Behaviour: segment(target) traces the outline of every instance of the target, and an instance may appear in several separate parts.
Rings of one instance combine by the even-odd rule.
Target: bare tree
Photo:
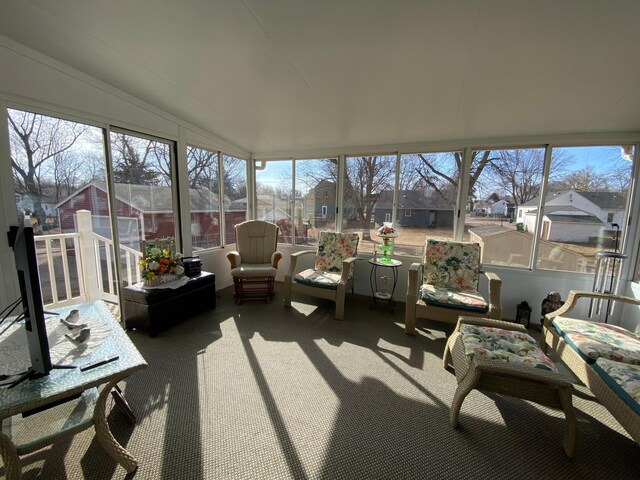
[[[373,221],[373,211],[379,195],[383,190],[393,190],[394,183],[396,156],[361,156],[346,158],[346,173],[344,183],[344,199],[345,221],[355,221],[363,233],[363,239],[370,240],[370,231]],[[320,182],[330,181],[337,185],[337,177],[338,171],[336,159],[322,159],[322,161],[301,161],[296,163],[296,184],[303,192],[315,188]]]
[[[169,186],[171,182],[169,148],[168,144],[113,132],[111,136],[111,144],[113,159],[113,167],[114,179],[116,183],[125,183],[141,185],[160,185]]]
[[[33,213],[41,226],[45,224],[45,214],[42,204],[42,181],[43,168],[48,161],[59,158],[68,153],[73,146],[87,129],[85,125],[32,113],[9,109],[8,114],[12,169],[16,192],[26,195],[30,198],[33,205]]]
[[[606,176],[597,171],[592,166],[588,165],[583,168],[572,172],[568,174],[560,181],[555,184],[561,186],[563,190],[597,191],[608,191],[609,187]]]
[[[218,152],[211,151],[192,147],[187,147],[187,163],[189,187],[195,189],[210,189],[216,192],[218,191]]]
[[[490,184],[500,192],[509,195],[517,207],[538,195],[542,182],[544,158],[544,149],[513,149],[497,151],[490,165],[488,178]]]
[[[361,156],[348,158],[346,164],[346,172],[344,186],[344,195],[345,207],[349,203],[353,207],[357,222],[362,230],[364,240],[369,240],[373,219],[373,210],[377,201],[379,193],[385,190],[392,190],[394,186],[395,164],[396,156]]]
[[[462,152],[454,152],[431,154],[417,154],[420,161],[415,167],[415,172],[423,181],[428,186],[432,188],[437,195],[453,206],[455,206],[455,198],[451,194],[451,187],[458,190],[463,160],[463,156]],[[483,151],[473,151],[469,179],[469,189],[470,205],[476,195],[477,183],[482,173],[491,162],[496,159],[490,150]]]
[[[223,182],[224,194],[233,200],[247,197],[246,171],[247,165],[245,160],[230,156],[224,154],[223,159]]]

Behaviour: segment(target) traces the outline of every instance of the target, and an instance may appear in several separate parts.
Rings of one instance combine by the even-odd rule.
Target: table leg
[[[129,473],[137,470],[138,462],[113,436],[108,425],[106,418],[106,402],[110,392],[117,386],[117,381],[112,381],[103,388],[95,405],[93,419],[97,439],[106,452]]]
[[[376,305],[377,301],[376,295],[377,287],[377,276],[376,274],[377,266],[373,264],[370,273],[370,284],[372,295],[372,299],[369,306],[370,309],[374,309]]]
[[[18,455],[16,447],[8,436],[0,432],[0,453],[4,464],[5,478],[8,480],[19,480],[22,478],[21,471],[21,462]]]

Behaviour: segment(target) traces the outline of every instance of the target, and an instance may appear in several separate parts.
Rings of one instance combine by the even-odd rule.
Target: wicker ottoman
[[[443,362],[445,369],[452,360],[458,385],[452,403],[450,414],[450,420],[453,427],[457,426],[460,409],[465,398],[472,389],[494,392],[528,400],[547,406],[563,409],[565,416],[565,429],[563,446],[567,456],[572,457],[575,451],[577,431],[577,422],[572,403],[572,384],[565,376],[555,371],[555,366],[542,351],[535,340],[529,336],[522,325],[496,320],[473,317],[460,317],[454,332],[448,340],[443,357]]]

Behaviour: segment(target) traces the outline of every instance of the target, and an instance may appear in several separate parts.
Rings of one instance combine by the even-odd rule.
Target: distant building
[[[502,217],[506,217],[510,218],[514,215],[515,211],[515,204],[507,199],[501,199],[488,205],[488,214],[491,216]]]
[[[135,249],[140,249],[140,240],[145,240],[174,236],[174,207],[171,187],[144,185],[115,184],[116,211],[120,242]],[[105,184],[91,183],[82,187],[56,205],[62,233],[74,232],[76,228],[74,215],[77,210],[91,210],[93,231],[107,238],[111,238],[109,217],[108,198]],[[206,189],[189,189],[191,209],[191,231],[195,246],[203,239],[210,241],[212,236],[220,236],[218,194]],[[234,225],[246,219],[246,211],[243,206],[229,200],[225,209],[226,232],[233,232]]]
[[[446,199],[441,195],[428,189],[420,190],[402,190],[398,191],[396,225],[404,227],[418,227],[453,228],[455,199]],[[380,193],[374,208],[374,214],[376,226],[391,221],[393,205],[393,190],[385,190]]]
[[[336,185],[335,181],[327,180],[321,180],[315,187],[309,190],[303,199],[303,211],[302,216],[305,222],[314,227],[335,223],[336,205]]]
[[[40,231],[46,231],[52,228],[58,227],[58,216],[55,202],[51,198],[41,197],[41,206],[44,212],[45,217],[44,221],[44,225],[34,225],[35,228]],[[33,200],[29,195],[23,194],[16,194],[15,198],[18,215],[18,220],[22,223],[26,214],[28,216],[34,213],[34,205]]]
[[[588,243],[613,231],[613,224],[624,225],[624,215],[626,199],[624,194],[616,192],[599,192],[571,191],[548,195],[545,204],[541,234],[541,238],[552,241],[583,243]],[[539,198],[537,197],[517,207],[516,222],[522,223],[525,231],[534,231],[537,220]]]

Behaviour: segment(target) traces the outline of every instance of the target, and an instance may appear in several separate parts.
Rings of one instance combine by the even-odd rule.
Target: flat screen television
[[[33,227],[22,226],[18,227],[12,227],[8,237],[13,238],[14,255],[23,307],[24,324],[26,329],[28,348],[31,362],[30,375],[36,377],[49,374],[52,369],[52,365],[46,328],[43,303],[39,278],[38,266]]]

